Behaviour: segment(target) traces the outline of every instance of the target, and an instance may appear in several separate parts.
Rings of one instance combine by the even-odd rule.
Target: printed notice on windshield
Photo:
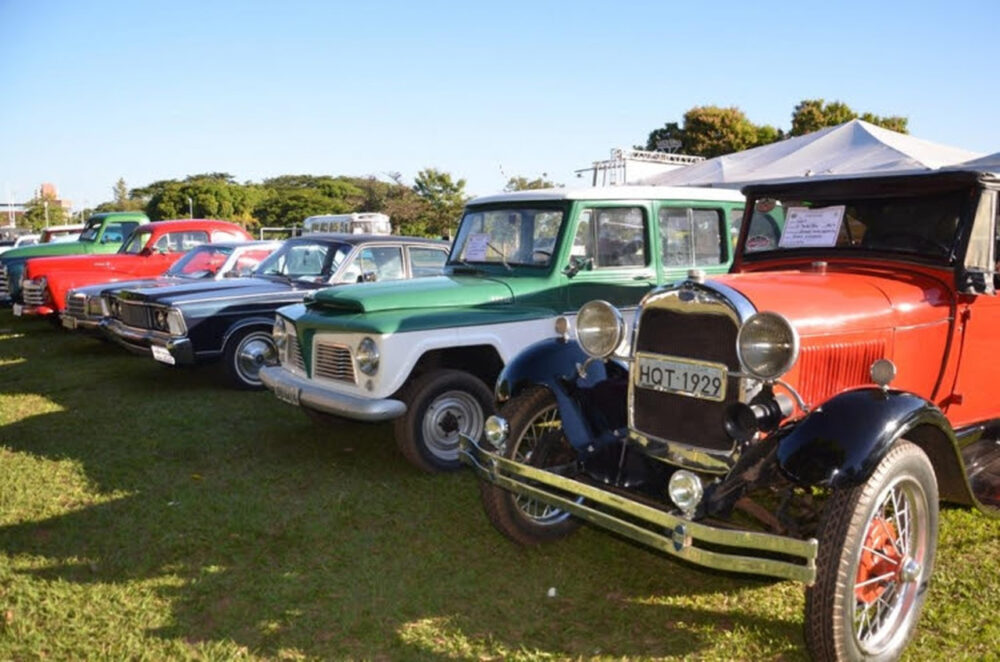
[[[477,262],[482,262],[486,261],[486,255],[490,237],[489,233],[477,233],[470,235],[466,245],[465,251],[463,256],[465,260]]]
[[[829,207],[814,209],[802,207],[790,207],[779,243],[779,248],[831,247],[836,245],[845,212],[845,205],[838,205]]]

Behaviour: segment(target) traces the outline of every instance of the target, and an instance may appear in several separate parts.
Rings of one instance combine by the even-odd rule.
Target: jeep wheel
[[[252,328],[236,332],[228,341],[224,350],[224,364],[228,375],[231,381],[237,388],[250,390],[264,388],[259,375],[261,367],[276,362],[277,358],[277,351],[270,332],[257,328]]]
[[[922,450],[909,442],[899,441],[889,452],[866,483],[853,488],[835,491],[828,500],[822,524],[815,585],[807,590],[805,610],[805,636],[810,655],[817,660],[896,660],[914,633],[926,592],[935,554],[938,517],[938,493],[935,475],[931,464]]]
[[[538,387],[524,392],[507,403],[500,412],[509,424],[509,436],[502,451],[503,457],[541,468],[574,461],[577,455],[563,435],[560,415],[554,398],[548,389]],[[525,496],[515,494],[486,481],[480,481],[480,488],[483,505],[489,519],[500,532],[519,544],[533,545],[566,537],[579,527],[580,521],[564,511]]]
[[[494,412],[493,395],[482,381],[470,374],[459,370],[443,369],[429,372],[416,379],[413,384],[405,389],[403,399],[407,405],[407,414],[395,420],[395,436],[399,449],[412,464],[429,473],[457,470],[462,466],[459,457],[459,437],[464,435],[477,439],[481,436],[484,420]]]

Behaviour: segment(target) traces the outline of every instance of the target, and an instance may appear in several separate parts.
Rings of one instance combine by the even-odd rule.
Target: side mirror
[[[140,251],[140,255],[144,256],[148,256],[152,255],[153,251],[152,247],[145,247]]]
[[[569,264],[562,270],[564,274],[571,278],[582,270],[591,270],[593,267],[593,258],[591,257],[571,256]]]
[[[377,282],[377,273],[373,271],[368,271],[358,276],[357,282]]]

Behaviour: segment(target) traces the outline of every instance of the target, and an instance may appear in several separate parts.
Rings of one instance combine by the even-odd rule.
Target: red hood
[[[139,260],[144,260],[143,256],[130,254],[112,253],[113,254],[77,255],[54,257],[43,257],[28,259],[24,276],[29,279],[45,276],[56,271],[80,271],[101,270],[105,269],[112,270]]]
[[[897,269],[890,273],[875,269],[831,269],[824,272],[795,270],[732,274],[721,276],[716,279],[737,290],[749,299],[759,311],[779,312],[791,321],[802,336],[877,330],[924,324],[947,318],[951,312],[951,300],[948,288],[943,281],[923,271],[902,272]]]

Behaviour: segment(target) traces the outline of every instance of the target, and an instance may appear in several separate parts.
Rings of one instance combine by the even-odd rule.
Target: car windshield
[[[126,244],[124,244],[120,250],[121,253],[135,254],[139,254],[145,246],[153,233],[150,231],[137,231],[132,234]]]
[[[87,221],[84,229],[79,236],[79,241],[86,242],[92,242],[96,240],[102,225],[102,219],[98,218],[92,218]]]
[[[964,205],[967,199],[966,191],[950,191],[918,196],[847,198],[808,200],[779,199],[762,197],[753,201],[753,214],[741,249],[744,256],[787,254],[802,251],[831,253],[886,252],[912,255],[945,262],[951,258]]]
[[[225,263],[229,255],[233,252],[233,248],[215,245],[205,244],[191,250],[171,266],[165,275],[175,277],[194,279],[213,277]]]
[[[468,210],[462,220],[449,259],[449,264],[466,264],[470,263],[539,266],[544,267],[550,264],[554,247],[563,219],[563,210],[509,207],[500,209]]]
[[[281,276],[313,282],[325,282],[351,252],[352,246],[345,242],[288,241],[280,249],[261,262],[254,274],[258,276]]]

